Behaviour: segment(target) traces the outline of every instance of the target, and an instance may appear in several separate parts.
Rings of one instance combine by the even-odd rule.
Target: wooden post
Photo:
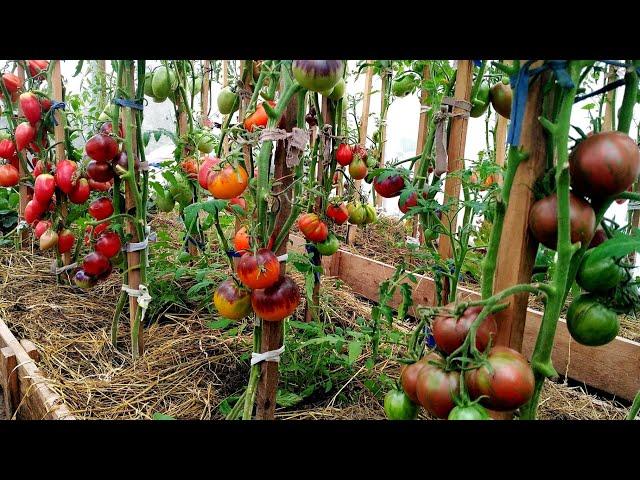
[[[605,112],[601,131],[605,132],[613,130],[613,123],[615,112],[615,89],[606,93],[605,100]],[[610,64],[609,66],[607,77],[607,84],[614,82],[617,78],[616,71],[616,67]]]
[[[494,147],[496,156],[495,159],[497,165],[504,166],[506,158],[506,142],[508,119],[496,113],[497,118],[496,123],[496,127],[495,143]],[[501,175],[498,175],[497,181],[499,185],[503,185],[503,179]],[[512,65],[512,60],[504,60],[503,64]]]
[[[461,116],[451,118],[447,152],[448,156],[448,174],[464,169],[464,158],[468,118]],[[453,199],[454,203],[448,212],[444,212],[442,219],[446,226],[450,220],[454,234],[457,229],[457,205],[460,195],[461,184],[459,178],[448,175],[445,180],[444,199],[444,204]],[[472,82],[472,60],[459,60],[458,63],[454,96],[456,100],[470,101]],[[446,235],[442,234],[439,239],[439,253],[443,259],[451,258],[453,254],[450,238]],[[458,107],[454,107],[452,113],[461,113],[465,111]]]
[[[228,86],[229,82],[228,77],[229,60],[223,60],[222,70],[223,76],[223,88]],[[229,145],[228,136],[225,136],[223,143],[222,154],[223,157],[227,155],[229,151]],[[223,124],[226,120],[226,114],[223,118]]]
[[[203,60],[203,76],[201,92],[201,116],[203,124],[208,117],[209,105],[210,83],[210,60]]]
[[[28,187],[23,181],[19,185],[19,218],[23,219],[26,206],[28,202]],[[27,248],[29,241],[29,234],[28,229],[24,228],[20,230],[20,244],[21,248]],[[24,85],[25,80],[25,72],[21,63],[18,63],[17,68],[17,75]],[[20,179],[24,178],[28,173],[24,171],[22,162],[18,162],[19,177]]]
[[[370,65],[367,69],[363,94],[363,100],[361,120],[359,135],[361,139],[359,143],[362,147],[366,147],[366,142],[368,127],[372,83],[373,73],[373,69]],[[347,244],[354,244],[357,233],[357,226],[349,223],[347,233]],[[356,180],[355,182],[356,190],[359,190],[361,185],[362,180]],[[367,61],[370,63],[373,61]]]
[[[426,108],[428,105],[429,98],[428,89],[421,89],[420,104],[421,107],[419,117],[418,135],[416,147],[416,155],[421,155],[425,145],[428,131],[428,124],[427,122],[429,117]],[[419,218],[417,215],[413,217],[412,224],[412,236],[417,239],[419,228]],[[424,65],[422,76],[423,80],[430,80],[431,74],[430,69],[428,65]],[[415,162],[414,167],[414,174],[418,173],[420,162]]]
[[[542,87],[548,76],[547,72],[531,82],[521,132],[521,146],[529,155],[528,159],[522,162],[519,166],[514,179],[504,223],[503,232],[498,253],[493,292],[498,292],[517,284],[530,282],[536,255],[538,243],[530,233],[528,226],[529,211],[535,200],[532,187],[545,170],[546,164],[546,145],[544,131],[538,119],[542,111]],[[495,344],[506,345],[521,352],[529,294],[524,293],[513,296],[506,309],[496,314],[499,329]]]
[[[380,156],[380,160],[379,165],[381,169],[385,164],[386,128],[386,121],[388,109],[386,94],[388,85],[391,80],[391,71],[385,70],[381,76],[381,99],[380,122],[380,136],[379,140],[380,144],[379,152]],[[381,207],[383,203],[383,197],[379,195],[376,195],[375,200],[375,206]]]
[[[3,381],[0,385],[2,389],[4,397],[4,406],[7,418],[11,419],[20,401],[18,377],[17,364],[17,359],[15,354],[9,346],[0,349],[0,377]]]
[[[138,290],[140,285],[140,268],[131,268],[139,264],[142,260],[141,251],[136,251],[132,252],[127,252],[127,263],[130,269],[128,276],[128,284],[131,289]],[[136,125],[135,111],[130,108],[121,108],[121,113],[120,118],[122,122],[131,124],[132,148],[133,157],[137,158]],[[124,70],[123,77],[126,86],[125,90],[133,99],[135,96],[135,79],[133,61],[127,61],[129,68]],[[130,214],[135,214],[136,205],[133,193],[127,180],[125,183],[125,204],[126,212]],[[134,330],[136,319],[138,303],[137,298],[129,295],[130,321],[131,332]],[[136,228],[131,220],[127,220],[125,224],[125,232],[132,236],[130,242],[138,242],[142,240],[138,236]],[[144,351],[144,329],[141,324],[138,331],[138,354],[142,355]],[[138,182],[139,174],[136,170],[135,175],[135,181]]]
[[[256,419],[265,420],[270,420],[274,419],[279,374],[277,362],[261,362],[261,372],[256,399]],[[283,322],[262,321],[261,352],[276,350],[282,346],[283,336]],[[274,161],[274,179],[281,179],[280,191],[287,189],[293,182],[292,169],[286,166],[286,150],[284,142],[278,141]],[[283,117],[284,129],[289,132],[296,126],[297,110],[297,97],[294,96],[285,111]],[[289,215],[292,207],[288,201],[282,201],[275,220],[274,232],[279,232]],[[284,241],[276,253],[278,256],[286,253],[288,246],[288,233]],[[285,275],[286,262],[281,262],[281,276]]]
[[[56,109],[54,113],[55,119],[58,124],[54,126],[54,139],[56,144],[55,148],[56,156],[56,164],[60,162],[66,158],[65,151],[65,117],[60,109]],[[61,74],[61,60],[54,60],[54,64],[52,74],[52,81],[53,99],[59,102],[63,101],[63,88]],[[67,211],[67,206],[63,201],[60,211],[64,224],[66,223]],[[69,265],[71,262],[71,252],[62,254],[63,265]]]

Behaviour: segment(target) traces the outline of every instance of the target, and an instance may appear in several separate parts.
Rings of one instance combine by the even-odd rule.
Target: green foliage
[[[19,194],[13,188],[0,188],[0,245],[9,245],[13,241],[9,238],[5,237],[6,234],[14,230],[18,223],[18,216]]]

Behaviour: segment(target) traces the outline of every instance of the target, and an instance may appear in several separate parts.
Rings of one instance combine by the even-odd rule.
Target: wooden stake
[[[615,112],[615,90],[612,90],[606,93],[605,102],[605,112],[601,131],[605,132],[613,130],[614,126],[613,123]],[[610,64],[609,66],[607,77],[607,84],[614,82],[617,78],[616,71],[616,67]]]
[[[424,107],[428,106],[429,96],[427,88],[421,90],[420,102],[421,108],[419,116],[418,137],[416,147],[416,155],[421,155],[426,141],[428,130],[428,113]],[[412,222],[412,235],[415,239],[418,236],[419,218],[418,216],[414,216]],[[422,76],[423,80],[428,80],[431,78],[431,74],[429,66],[425,65],[423,69]],[[415,162],[414,167],[414,175],[418,172],[420,162]]]
[[[528,226],[529,211],[535,200],[532,187],[545,170],[546,164],[546,143],[543,129],[538,119],[542,111],[542,87],[548,76],[547,72],[531,82],[523,121],[521,137],[521,146],[529,155],[528,159],[522,162],[519,166],[514,179],[504,223],[503,232],[498,253],[493,292],[498,292],[517,284],[530,282],[536,255],[538,243],[530,233]],[[506,345],[521,352],[529,294],[523,293],[512,297],[507,308],[496,314],[499,329],[495,344]]]
[[[279,376],[278,363],[274,362],[262,362],[261,371],[256,399],[256,419],[265,420],[273,420],[276,406],[277,389]],[[262,321],[261,352],[276,350],[282,346],[283,338],[283,322]],[[286,149],[283,141],[278,141],[274,161],[274,179],[281,179],[280,191],[287,189],[293,182],[292,169],[286,166]],[[297,110],[297,97],[294,96],[286,109],[283,117],[284,129],[289,132],[296,126]],[[279,232],[290,214],[292,205],[283,198],[275,222],[274,232]],[[279,256],[287,252],[288,244],[288,233],[283,243],[275,254]],[[286,262],[282,262],[281,267],[281,276],[285,276]]]
[[[24,218],[24,213],[28,200],[28,187],[23,181],[19,185],[19,217],[20,219]],[[29,241],[29,234],[28,229],[24,228],[20,230],[20,244],[21,248],[27,248]],[[17,75],[24,85],[25,80],[25,73],[22,64],[18,63],[17,70]],[[19,177],[22,179],[28,174],[24,171],[22,162],[18,162]]]
[[[127,252],[127,263],[130,269],[128,276],[128,284],[131,289],[138,290],[140,285],[140,269],[131,267],[139,266],[142,258],[141,251],[136,251],[132,252]],[[132,152],[135,159],[137,157],[136,126],[135,110],[128,108],[122,108],[120,117],[122,122],[131,123],[132,147]],[[128,181],[125,184],[125,207],[128,214],[135,215],[136,206],[134,196]],[[135,80],[134,69],[131,61],[130,67],[123,74],[132,98],[135,94]],[[137,298],[133,296],[129,296],[130,318],[130,322],[131,332],[135,327],[138,303]],[[138,236],[136,228],[131,220],[125,221],[125,232],[131,235],[131,242],[138,242],[142,240]],[[144,328],[140,324],[138,332],[138,353],[141,357],[144,351]],[[136,170],[135,175],[136,182],[138,182],[139,174]]]
[[[448,174],[464,169],[464,158],[468,118],[461,116],[451,118],[447,152],[448,156]],[[458,202],[460,195],[461,184],[459,178],[448,175],[445,180],[444,199],[444,204],[452,200],[453,204],[448,212],[444,212],[443,221],[446,225],[450,220],[454,234],[457,229],[457,218]],[[456,100],[470,101],[472,82],[472,62],[468,60],[459,60],[458,64],[454,96]],[[439,239],[439,253],[443,259],[451,258],[453,254],[450,238],[446,235],[442,234]],[[465,111],[458,107],[454,107],[452,113],[462,113]]]
[[[65,149],[65,124],[66,120],[60,109],[54,111],[54,117],[58,124],[54,126],[54,140],[56,144],[55,148],[56,156],[56,164],[60,162],[66,158]],[[63,88],[61,74],[61,61],[55,59],[52,74],[53,100],[59,102],[63,101]],[[63,203],[60,210],[63,223],[66,227],[67,207],[65,203]],[[69,265],[71,262],[71,252],[62,254],[63,265]]]
[[[106,60],[97,60],[97,76],[100,86],[100,104],[99,106],[100,110],[104,109],[107,100],[106,79]]]
[[[365,148],[368,129],[372,82],[373,74],[373,68],[369,66],[366,73],[364,90],[363,95],[363,102],[361,120],[359,136],[360,136],[360,140],[359,144]],[[357,226],[349,223],[347,233],[347,244],[354,244],[357,234]],[[362,181],[357,179],[355,183],[356,190],[359,192]],[[370,63],[373,61],[367,61]]]
[[[385,164],[386,136],[386,122],[388,110],[388,105],[386,105],[385,93],[387,90],[388,84],[391,80],[391,71],[385,71],[381,77],[381,89],[380,96],[381,94],[380,127],[380,140],[379,138],[380,146],[379,150],[380,156],[380,160],[379,165],[381,169]],[[381,207],[383,203],[383,197],[379,195],[376,195],[375,200],[375,206]]]
[[[208,118],[209,104],[210,82],[210,60],[203,60],[203,78],[201,92],[201,114],[203,123]]]
[[[228,86],[229,82],[228,77],[229,60],[223,60],[223,64],[222,68],[223,74],[223,88]],[[228,136],[225,136],[223,143],[222,153],[223,157],[227,155],[229,151],[229,145]],[[223,118],[223,125],[226,120],[226,114]]]

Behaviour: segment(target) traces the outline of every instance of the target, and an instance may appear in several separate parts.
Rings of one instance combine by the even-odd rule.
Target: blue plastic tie
[[[65,102],[61,102],[53,101],[51,106],[49,110],[51,117],[55,126],[59,125],[58,124],[54,114],[55,110],[60,109],[65,110],[66,108],[66,104]]]
[[[474,66],[479,67],[477,68],[481,67],[482,63],[482,60],[473,60],[473,62]]]
[[[549,60],[545,63],[552,69],[556,76],[559,85],[567,89],[571,89],[575,87],[575,85],[572,80],[570,76],[566,70],[567,62],[566,60]]]
[[[228,250],[226,253],[228,257],[232,258],[235,257],[241,257],[242,255],[234,250]]]
[[[425,339],[425,343],[428,348],[434,348],[436,345],[435,339],[432,334],[431,331],[430,327],[426,324],[424,328]]]
[[[142,111],[144,107],[142,102],[138,102],[134,100],[125,99],[121,98],[115,98],[112,100],[112,104],[113,103],[120,106],[125,107],[136,109]]]

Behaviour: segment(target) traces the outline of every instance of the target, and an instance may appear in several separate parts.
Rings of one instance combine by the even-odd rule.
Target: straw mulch
[[[206,326],[215,316],[199,309],[164,311],[161,321],[145,328],[145,356],[133,364],[131,359],[127,314],[121,316],[117,350],[111,346],[109,332],[113,310],[119,292],[120,278],[115,274],[92,290],[84,292],[70,286],[56,284],[55,277],[48,273],[50,258],[31,253],[0,249],[0,314],[18,338],[30,338],[41,352],[40,368],[77,418],[148,419],[158,412],[182,419],[222,419],[218,407],[227,396],[240,393],[246,384],[249,368],[246,358],[251,349],[251,325],[244,324],[231,336]],[[365,349],[346,380],[323,396],[287,409],[279,408],[275,415],[281,419],[384,419],[382,400],[374,396],[363,383],[384,374],[396,379],[400,366],[394,361],[384,358],[369,372],[363,365],[370,352]],[[619,419],[624,417],[625,409],[618,404],[585,394],[582,390],[548,382],[541,402],[540,417],[547,419]],[[356,317],[370,318],[370,303],[357,298],[339,281],[323,277],[320,301],[323,314],[342,327],[356,329]],[[351,404],[342,404],[336,399],[341,392],[358,399]],[[296,311],[296,318],[302,318],[303,305]],[[171,220],[163,219],[164,226],[171,226]],[[300,286],[303,278],[293,274]]]

